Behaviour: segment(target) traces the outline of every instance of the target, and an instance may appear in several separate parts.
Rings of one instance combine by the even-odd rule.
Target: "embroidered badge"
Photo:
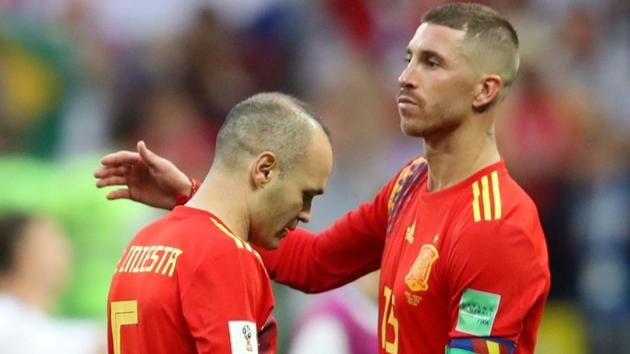
[[[429,289],[428,282],[433,263],[439,258],[439,254],[435,246],[431,244],[424,244],[421,248],[417,257],[408,273],[404,279],[405,282],[411,291],[425,291]]]

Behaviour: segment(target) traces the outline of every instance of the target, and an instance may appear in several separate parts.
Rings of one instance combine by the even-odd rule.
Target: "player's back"
[[[273,307],[273,299],[267,275],[258,257],[248,244],[237,238],[213,215],[201,210],[179,206],[171,213],[140,231],[127,247],[116,268],[111,284],[108,302],[108,341],[110,354],[131,354],[142,353],[159,354],[229,352],[230,347],[234,348],[231,337],[241,341],[243,346],[252,346],[256,344],[255,331],[262,328]],[[230,322],[237,322],[242,328],[234,331]],[[244,331],[248,323],[252,325],[249,337]]]

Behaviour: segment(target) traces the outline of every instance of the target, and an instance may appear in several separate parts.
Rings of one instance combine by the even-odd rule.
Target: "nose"
[[[410,62],[401,73],[398,78],[398,83],[400,88],[413,88],[417,87],[417,84],[414,78],[414,70]]]

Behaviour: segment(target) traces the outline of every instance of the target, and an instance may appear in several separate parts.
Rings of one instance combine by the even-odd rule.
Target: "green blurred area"
[[[66,163],[52,163],[25,156],[9,156],[0,158],[0,212],[15,210],[49,215],[57,219],[64,227],[74,247],[74,264],[71,281],[54,312],[58,315],[77,317],[105,318],[107,293],[113,270],[127,242],[148,219],[155,210],[127,201],[118,201],[112,202],[105,199],[105,192],[96,188],[92,173],[99,166],[98,157],[86,158]]]

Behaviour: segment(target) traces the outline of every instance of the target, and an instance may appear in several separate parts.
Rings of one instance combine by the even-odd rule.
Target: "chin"
[[[271,240],[269,240],[267,241],[264,246],[261,246],[264,248],[268,250],[274,250],[278,248],[279,246],[280,240],[279,238],[275,238]]]
[[[418,124],[418,122],[410,121],[406,118],[402,118],[400,126],[403,133],[408,136],[415,137],[424,137],[427,135],[428,131],[427,127],[422,126],[422,124]]]

